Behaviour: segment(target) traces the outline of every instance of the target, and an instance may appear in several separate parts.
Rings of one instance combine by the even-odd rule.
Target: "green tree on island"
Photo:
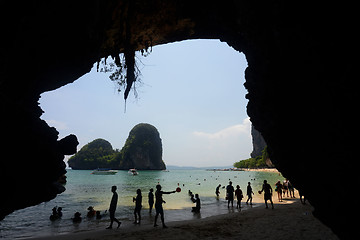
[[[135,168],[141,170],[162,170],[167,169],[162,159],[162,144],[159,132],[154,126],[144,123],[140,123],[131,130],[124,146],[120,151],[114,150],[109,142],[103,139],[97,139],[87,144],[77,153],[69,159],[68,163],[71,168],[75,170],[90,170],[98,168],[107,168],[125,170],[131,168]]]
[[[255,158],[251,158],[243,160],[241,160],[238,162],[234,163],[234,165],[232,166],[239,168],[268,168],[273,167],[272,164],[267,165],[267,160],[269,159],[269,155],[267,150],[267,146],[263,149],[262,154],[263,155],[258,156]]]
[[[82,147],[81,150],[69,159],[68,163],[71,168],[75,170],[80,169],[86,170],[90,170],[98,168],[112,168],[116,167],[116,161],[115,159],[116,151],[114,151],[111,144],[107,141],[103,139],[96,139]]]

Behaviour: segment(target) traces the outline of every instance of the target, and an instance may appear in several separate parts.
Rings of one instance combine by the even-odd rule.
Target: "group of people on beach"
[[[228,202],[228,209],[231,202],[231,207],[233,207],[234,196],[236,197],[237,203],[237,208],[241,209],[241,202],[244,197],[241,189],[239,185],[236,186],[236,191],[234,188],[231,181],[229,181],[229,185],[226,186],[226,197],[225,197]],[[295,190],[293,186],[288,179],[285,179],[282,185],[279,180],[275,185],[275,190],[278,194],[279,201],[282,202],[282,194],[287,194],[287,197],[289,197],[289,192],[291,198],[295,198]],[[273,204],[272,197],[273,191],[271,185],[267,183],[267,180],[264,180],[262,187],[262,189],[257,193],[262,194],[264,191],[264,199],[266,208],[268,208],[267,202],[270,201],[273,210],[274,206]],[[252,205],[252,197],[254,194],[250,182],[248,182],[246,193],[247,197],[246,204]],[[218,199],[219,199],[221,183],[216,188],[215,193]]]
[[[236,190],[235,191],[231,181],[229,181],[229,185],[227,185],[226,190],[226,198],[228,202],[227,204],[229,209],[231,202],[231,207],[233,207],[234,195],[236,196],[237,204],[237,208],[241,209],[241,200],[243,199],[243,195],[242,190],[241,190],[239,185],[236,186]],[[267,180],[264,180],[264,183],[261,190],[257,192],[260,194],[264,191],[264,199],[266,207],[267,208],[268,208],[267,201],[269,200],[273,209],[274,208],[272,200],[272,190],[271,186],[267,183]],[[247,194],[247,199],[246,204],[248,204],[252,205],[252,197],[254,194],[250,182],[248,182],[246,194]],[[221,186],[221,184],[219,184],[215,191],[217,197],[219,197],[220,192],[219,189]]]
[[[162,191],[162,188],[160,184],[156,185],[155,198],[154,202],[154,197],[153,188],[150,189],[148,194],[149,212],[151,213],[154,205],[156,213],[154,220],[154,227],[158,226],[157,222],[159,215],[162,223],[162,228],[167,228],[166,224],[165,226],[164,215],[163,204],[166,203],[163,198],[163,194],[171,194],[182,191],[179,186],[175,191]],[[118,196],[116,192],[116,186],[112,186],[112,190],[113,194],[110,204],[109,213],[110,211],[110,225],[106,228],[111,230],[114,220],[118,224],[117,228],[119,228],[121,224],[119,220],[115,218],[116,204],[117,206]],[[134,224],[140,224],[141,220],[142,198],[142,194],[140,189],[136,189],[137,196],[133,198],[133,202],[135,203],[134,216],[135,219]],[[197,205],[192,208],[192,212],[198,213],[200,210],[200,199],[198,194],[195,194],[195,199],[190,190],[188,191],[191,196],[192,201]]]
[[[154,227],[158,227],[157,222],[159,215],[162,223],[163,229],[167,227],[164,221],[164,215],[163,204],[166,203],[163,198],[163,194],[171,194],[182,191],[179,186],[175,191],[162,191],[162,187],[159,183],[156,187],[155,195],[153,188],[150,189],[148,195],[149,212],[151,213],[154,205],[156,213],[154,220]],[[244,197],[241,189],[239,185],[234,188],[230,180],[229,183],[226,187],[226,198],[228,208],[233,207],[234,197],[235,195],[237,202],[236,208],[241,209],[241,202]],[[112,185],[111,190],[113,194],[111,199],[109,208],[110,224],[106,229],[112,229],[114,221],[117,223],[117,228],[120,228],[121,223],[115,216],[118,200],[117,187]],[[294,189],[288,178],[281,184],[280,180],[275,185],[275,190],[278,194],[279,201],[282,201],[282,194],[290,194],[290,198],[295,198]],[[135,204],[134,213],[134,224],[140,224],[141,220],[142,198],[142,193],[140,189],[137,189],[136,193],[136,197],[132,197]],[[264,192],[264,199],[266,208],[268,208],[268,201],[270,201],[272,209],[274,208],[272,197],[273,191],[271,186],[264,180],[262,188],[258,193],[261,194]],[[194,195],[189,189],[190,200],[195,203],[195,207],[192,207],[192,212],[199,213],[201,208],[201,201],[198,193]],[[250,182],[249,181],[245,192],[247,197],[246,204],[252,205],[252,202],[254,193]],[[49,219],[53,221],[62,217],[62,207],[54,207],[52,210],[52,214]],[[101,219],[102,215],[91,206],[88,209],[87,217],[90,218],[96,217],[96,219]],[[82,220],[80,212],[76,212],[71,220],[75,223],[79,223]],[[221,184],[219,184],[216,188],[215,193],[217,198],[219,200]],[[222,187],[224,190],[225,186]]]
[[[232,181],[229,181],[229,185],[226,186],[226,196],[225,198],[228,202],[228,208],[230,207],[230,203],[231,203],[231,207],[233,207],[234,198],[234,194],[235,195],[237,202],[237,208],[241,209],[241,200],[244,198],[243,193],[239,185],[236,186],[236,190],[232,185]],[[251,184],[252,183],[248,182],[246,193],[248,198],[247,199],[246,204],[248,204],[252,205],[252,195],[254,194],[252,190]],[[217,199],[219,199],[221,183],[216,188],[215,192]]]
[[[295,190],[293,186],[290,181],[286,178],[283,182],[282,184],[280,180],[276,183],[275,184],[275,191],[277,192],[278,196],[279,203],[280,201],[281,203],[283,199],[283,195],[285,197],[286,193],[288,198],[290,192],[290,198],[295,198]]]
[[[162,187],[159,183],[156,187],[155,196],[155,208],[156,212],[154,222],[154,227],[157,227],[157,221],[159,214],[160,216],[163,228],[167,228],[164,221],[164,212],[162,204],[167,202],[165,202],[162,197],[163,194],[171,194],[177,191],[169,191],[171,192],[162,191]],[[116,191],[117,187],[113,185],[111,190],[113,194],[110,204],[109,213],[110,211],[110,225],[106,229],[112,229],[113,224],[114,220],[118,225],[117,226],[118,229],[122,223],[116,218],[115,219],[115,214],[118,198]],[[137,196],[133,198],[133,202],[135,203],[134,216],[135,219],[134,224],[140,224],[141,220],[142,198],[142,194],[140,189],[136,190]],[[148,194],[149,210],[151,214],[154,204],[154,198],[153,189],[151,188]]]

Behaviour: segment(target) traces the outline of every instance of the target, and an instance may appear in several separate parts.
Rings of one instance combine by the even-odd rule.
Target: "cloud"
[[[55,120],[45,120],[49,126],[55,127],[58,130],[64,130],[68,129],[68,127],[66,123]]]
[[[251,131],[251,123],[249,118],[245,118],[241,123],[227,127],[216,132],[210,133],[198,131],[191,132],[191,136],[183,146],[181,153],[178,153],[181,157],[172,156],[171,159],[175,159],[175,161],[183,165],[194,166],[230,166],[235,162],[244,159],[249,158],[252,150]]]
[[[216,140],[237,137],[240,135],[244,135],[250,137],[251,137],[251,124],[249,116],[248,118],[245,118],[241,124],[234,125],[226,128],[214,133],[209,133],[197,131],[193,132],[193,135],[198,137],[210,139],[208,140]]]

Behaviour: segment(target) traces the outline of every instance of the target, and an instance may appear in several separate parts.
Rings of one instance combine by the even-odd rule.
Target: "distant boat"
[[[91,174],[98,175],[114,175],[118,172],[117,170],[113,170],[104,168],[97,168],[99,169],[95,169]]]
[[[128,173],[135,176],[136,175],[138,175],[138,173],[136,169],[129,169]]]

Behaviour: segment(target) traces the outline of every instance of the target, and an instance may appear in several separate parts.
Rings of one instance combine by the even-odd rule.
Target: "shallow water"
[[[80,170],[68,170],[67,177],[66,191],[54,200],[14,212],[0,222],[0,238],[7,239],[25,238],[60,234],[105,228],[109,223],[109,216],[103,212],[108,209],[112,195],[110,186],[117,185],[119,198],[116,217],[123,222],[122,226],[129,226],[133,219],[134,204],[131,199],[136,196],[136,189],[141,189],[143,197],[142,207],[143,224],[152,223],[154,214],[149,215],[148,208],[148,193],[150,188],[154,188],[160,182],[164,191],[172,191],[176,189],[179,182],[182,192],[163,196],[166,202],[163,206],[166,211],[165,216],[166,221],[175,221],[191,219],[226,213],[235,209],[228,210],[225,199],[225,189],[220,190],[221,194],[219,201],[215,197],[215,188],[219,183],[226,187],[230,179],[234,186],[240,185],[245,197],[247,182],[251,182],[256,199],[262,199],[256,192],[261,189],[264,178],[273,186],[277,180],[283,180],[283,177],[276,173],[259,172],[229,171],[181,170],[173,170],[169,172],[157,171],[139,171],[139,175],[135,176],[130,175],[125,171],[120,171],[115,175],[91,175],[92,171]],[[189,199],[188,190],[199,194],[201,201],[201,215],[191,213],[190,208],[195,205]],[[54,206],[63,207],[63,215],[62,219],[52,222],[48,219]],[[100,220],[86,218],[87,209],[91,205],[105,216]],[[71,219],[77,210],[82,214],[83,220],[80,224],[73,224]]]

